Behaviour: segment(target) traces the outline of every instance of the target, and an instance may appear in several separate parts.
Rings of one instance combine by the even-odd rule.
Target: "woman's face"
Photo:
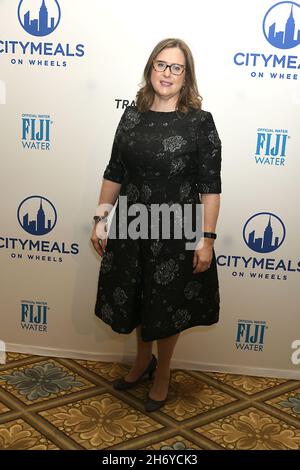
[[[151,83],[154,89],[156,95],[160,98],[165,99],[169,99],[173,98],[177,100],[179,96],[180,92],[185,80],[185,69],[180,75],[176,75],[172,73],[169,67],[164,70],[166,71],[156,71],[152,66],[151,79]],[[184,53],[180,49],[176,47],[167,48],[162,51],[158,54],[154,60],[155,64],[159,61],[167,63],[167,65],[176,64],[185,66],[186,65]]]

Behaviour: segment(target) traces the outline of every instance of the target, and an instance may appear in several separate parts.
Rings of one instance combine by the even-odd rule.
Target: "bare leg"
[[[133,382],[138,379],[148,366],[151,360],[152,356],[152,350],[153,342],[144,342],[141,337],[141,328],[139,325],[136,329],[137,341],[137,355],[134,363],[129,373],[125,378],[127,382]]]
[[[150,398],[158,401],[165,400],[168,390],[170,374],[170,364],[174,349],[179,337],[179,334],[177,334],[157,341],[158,349],[158,364],[157,369],[155,373],[155,378],[153,384],[149,393]]]

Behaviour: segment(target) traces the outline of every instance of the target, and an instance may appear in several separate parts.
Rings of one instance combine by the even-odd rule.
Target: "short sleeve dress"
[[[190,109],[188,113],[147,111],[142,113],[134,106],[130,106],[124,111],[116,131],[110,159],[103,174],[104,178],[121,184],[120,191],[99,272],[98,287],[95,314],[116,332],[127,334],[140,325],[143,341],[150,341],[171,336],[189,328],[200,325],[211,325],[219,321],[220,300],[219,287],[215,250],[210,268],[203,272],[193,274],[193,250],[186,250],[185,239],[166,239],[160,234],[154,238],[150,231],[153,219],[149,223],[147,237],[124,237],[124,224],[127,228],[132,219],[128,209],[133,205],[140,204],[147,208],[150,215],[153,207],[162,204],[181,207],[185,204],[195,207],[201,200],[201,193],[221,193],[221,142],[211,113],[203,110]],[[121,208],[121,196],[126,196],[127,206]],[[113,224],[116,229],[111,237]],[[176,210],[172,220],[176,220]]]

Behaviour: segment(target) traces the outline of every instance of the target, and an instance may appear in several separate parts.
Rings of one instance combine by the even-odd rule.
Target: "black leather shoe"
[[[150,412],[156,411],[157,410],[164,406],[167,400],[167,396],[164,400],[159,401],[152,399],[151,399],[148,394],[147,401],[145,404],[145,411]]]
[[[145,375],[146,377],[148,374],[148,379],[151,380],[154,372],[157,366],[157,361],[156,357],[152,354],[152,358],[147,368],[143,373],[137,380],[133,382],[129,382],[124,379],[123,377],[121,378],[116,380],[113,384],[113,388],[117,390],[125,390],[130,389],[134,387],[145,379]]]
[[[156,400],[152,399],[148,394],[147,399],[147,400],[145,404],[145,411],[150,412],[156,411],[165,405],[166,401],[167,402],[169,390],[168,390],[167,394],[164,400]],[[171,373],[170,375],[169,380],[169,387],[170,385],[171,377]]]

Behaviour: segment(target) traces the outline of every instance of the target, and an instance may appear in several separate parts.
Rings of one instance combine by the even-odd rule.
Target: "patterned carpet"
[[[116,449],[120,450],[155,449],[203,449],[300,450],[300,381],[192,371],[173,370],[168,403],[156,413],[145,413],[143,404],[150,382],[141,383],[136,389],[125,392],[116,392],[111,384],[114,379],[127,373],[128,367],[120,364],[35,356],[7,352],[7,363],[0,366],[0,449],[56,450],[61,449]]]

